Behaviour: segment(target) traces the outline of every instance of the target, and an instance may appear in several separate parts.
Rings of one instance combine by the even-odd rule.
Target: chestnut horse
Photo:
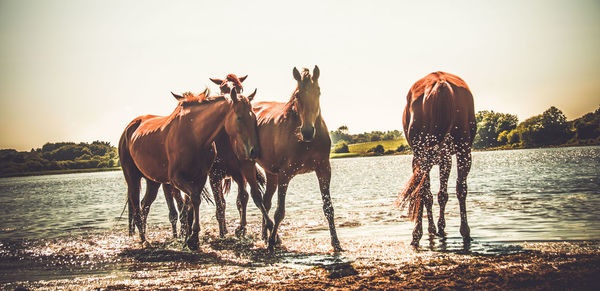
[[[444,72],[433,72],[415,83],[408,92],[406,105],[403,115],[403,122],[404,132],[408,142],[414,153],[412,163],[413,173],[403,192],[399,196],[398,202],[402,207],[408,204],[408,211],[410,219],[417,222],[413,232],[412,245],[417,247],[422,236],[422,225],[423,201],[428,212],[429,232],[435,235],[436,229],[433,221],[432,206],[433,197],[430,188],[430,180],[429,173],[434,164],[440,166],[440,190],[438,194],[438,200],[440,207],[440,214],[438,222],[438,235],[444,236],[445,220],[444,216],[445,206],[448,199],[447,185],[452,163],[451,156],[456,154],[458,173],[456,191],[459,202],[461,219],[460,232],[466,244],[471,240],[466,211],[467,178],[471,165],[471,149],[476,130],[476,126],[473,97],[466,83],[460,77]]]
[[[229,191],[231,180],[228,178],[223,182],[226,177],[231,177],[238,185],[237,207],[240,215],[240,224],[235,232],[236,236],[243,236],[246,232],[246,206],[249,196],[245,188],[246,182],[250,184],[251,190],[251,194],[256,205],[262,212],[264,208],[262,200],[263,191],[261,189],[264,185],[265,179],[261,172],[256,169],[255,161],[239,159],[235,154],[232,146],[225,132],[221,131],[214,141],[217,149],[217,156],[209,175],[210,183],[215,198],[216,208],[216,216],[219,224],[220,236],[224,236],[227,232],[225,218],[225,202],[224,195]],[[224,80],[210,78],[211,81],[218,85],[222,94],[227,94],[231,92],[235,89],[239,92],[243,91],[242,82],[248,77],[246,76],[239,78],[234,74],[228,74]],[[253,154],[258,155],[258,150]],[[271,223],[268,228],[273,228]],[[255,92],[248,97],[254,96]]]
[[[246,229],[246,208],[241,206],[247,204],[249,196],[245,189],[246,181],[251,185],[253,200],[262,213],[265,213],[262,201],[263,189],[265,183],[265,179],[261,172],[256,169],[255,162],[251,160],[241,160],[236,156],[228,136],[226,132],[222,129],[215,139],[215,144],[217,151],[217,155],[209,174],[210,184],[213,191],[214,199],[216,206],[216,215],[219,226],[219,233],[222,238],[227,232],[225,218],[225,209],[226,205],[224,196],[229,190],[231,182],[230,176],[235,180],[238,185],[237,207],[240,214],[240,225],[235,232],[237,236],[245,235]],[[182,206],[181,194],[178,189],[167,184],[163,184],[163,188],[169,211],[169,217],[172,225],[173,233],[173,237],[177,237],[176,226],[178,214],[173,201],[176,201],[180,212],[183,211]],[[248,77],[246,76],[239,78],[234,74],[228,74],[224,80],[210,78],[211,81],[218,84],[222,95],[231,93],[232,89],[236,89],[239,92],[243,91],[242,82]],[[155,193],[150,192],[150,195],[145,195],[142,201],[143,209],[142,213],[147,215],[150,207],[156,197]],[[182,230],[187,222],[185,216],[187,214],[182,212],[181,218]],[[256,93],[256,89],[255,92],[246,97],[251,102]],[[250,153],[252,159],[256,158],[258,150]]]
[[[292,74],[298,85],[288,103],[270,102],[260,102],[255,104],[254,110],[257,114],[259,140],[261,151],[258,162],[265,171],[267,178],[267,184],[264,199],[265,207],[268,211],[271,206],[271,199],[276,189],[278,189],[278,203],[274,218],[274,225],[268,240],[268,250],[273,251],[277,238],[277,230],[285,214],[285,196],[289,182],[295,175],[315,171],[318,179],[323,201],[323,211],[328,221],[332,245],[335,251],[342,251],[337,235],[334,222],[334,211],[330,196],[330,185],[331,171],[329,156],[331,143],[328,130],[321,114],[319,98],[320,94],[320,88],[318,82],[320,71],[316,65],[311,77],[309,69],[304,69],[301,74],[295,67]],[[266,224],[263,228],[263,238],[267,235]]]
[[[256,132],[256,122],[249,100],[242,96],[238,96],[234,90],[231,95],[231,100],[221,97],[205,100],[208,94],[207,90],[198,96],[188,93],[183,96],[175,95],[179,100],[179,104],[170,116],[159,116],[147,115],[136,118],[127,126],[121,137],[119,144],[119,156],[122,168],[128,187],[128,202],[132,211],[135,224],[139,231],[142,244],[147,244],[145,236],[145,225],[141,219],[147,215],[141,213],[139,197],[140,181],[143,176],[146,180],[148,187],[147,192],[156,192],[160,184],[169,184],[185,192],[191,200],[193,215],[191,234],[188,232],[187,246],[191,249],[198,249],[199,219],[199,206],[207,175],[214,161],[216,153],[213,141],[221,129],[225,129],[233,145],[236,155],[243,159],[248,159],[252,151],[258,147]]]

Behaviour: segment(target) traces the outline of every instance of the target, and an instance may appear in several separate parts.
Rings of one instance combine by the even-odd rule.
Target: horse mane
[[[167,116],[161,116],[153,117],[156,119],[151,124],[138,128],[134,134],[132,139],[137,139],[138,137],[146,135],[159,130],[162,130],[176,118],[182,116],[188,112],[190,107],[215,103],[221,101],[226,100],[223,95],[208,97],[210,93],[207,88],[203,93],[197,95],[190,92],[186,92],[181,95],[185,98],[180,101],[172,113]]]
[[[243,88],[242,84],[238,77],[234,74],[229,74],[226,76],[226,80],[234,83],[236,87],[238,87]]]
[[[300,90],[299,86],[297,86],[293,93],[288,102],[284,105],[282,114],[284,118],[285,118],[293,114],[297,114],[296,108],[297,100],[297,96]],[[308,68],[303,68],[301,74],[301,79],[300,83],[304,83],[311,80],[311,76],[310,71]]]

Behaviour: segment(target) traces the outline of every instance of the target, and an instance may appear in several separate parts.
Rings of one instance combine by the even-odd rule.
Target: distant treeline
[[[57,170],[83,169],[96,168],[106,168],[119,166],[117,149],[108,142],[95,141],[91,143],[57,142],[59,143],[47,143],[40,148],[33,149],[29,152],[19,152],[13,149],[6,149],[0,150],[0,176],[11,176],[33,172]]]
[[[562,111],[553,106],[540,114],[529,118],[519,123],[516,115],[485,110],[476,113],[477,131],[474,141],[473,148],[478,149],[501,148],[530,148],[548,146],[571,145],[600,145],[600,108],[572,121],[568,121]],[[345,153],[349,152],[348,144],[352,144],[384,140],[394,140],[405,139],[399,130],[383,132],[377,131],[353,135],[348,133],[348,126],[341,126],[337,130],[329,132],[334,146],[332,151],[336,153]],[[404,146],[395,149],[384,149],[391,153],[395,152],[404,152],[409,149]],[[373,149],[384,152],[383,147]]]
[[[401,139],[403,135],[400,131],[396,130],[383,132],[379,131],[366,132],[358,134],[349,134],[347,126],[344,125],[339,127],[336,131],[330,131],[330,136],[332,144],[336,144],[341,141],[344,141],[348,144],[362,143],[366,142],[386,140],[394,140]]]
[[[581,117],[571,121],[567,121],[565,116],[562,111],[553,106],[540,114],[529,118],[519,123],[516,115],[491,111],[480,111],[476,114],[477,126],[477,134],[475,138],[473,147],[476,149],[482,149],[498,147],[529,148],[547,146],[570,145],[587,145],[600,144],[600,108]]]

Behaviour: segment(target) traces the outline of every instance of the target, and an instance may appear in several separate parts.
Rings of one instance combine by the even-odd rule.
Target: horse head
[[[293,76],[298,84],[295,94],[295,106],[299,116],[301,124],[300,129],[301,134],[300,135],[302,141],[307,142],[312,141],[315,135],[315,123],[317,118],[320,114],[320,88],[318,83],[318,79],[320,74],[319,66],[315,66],[311,77],[310,70],[304,68],[301,74],[295,66],[293,70]]]
[[[252,108],[251,102],[256,94],[257,90],[246,97],[240,94],[238,94],[236,89],[232,89],[230,94],[231,100],[232,110],[225,118],[224,128],[228,135],[236,156],[241,160],[256,159],[259,155],[259,144],[257,134],[257,125],[256,116]]]
[[[231,89],[234,88],[239,92],[243,92],[243,88],[242,83],[247,77],[247,75],[239,78],[234,74],[228,74],[225,79],[217,79],[209,78],[211,81],[219,86],[221,94],[229,94],[231,93]]]

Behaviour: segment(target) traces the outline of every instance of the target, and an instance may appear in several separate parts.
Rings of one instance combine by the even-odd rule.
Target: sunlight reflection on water
[[[520,251],[507,243],[518,241],[582,240],[600,239],[600,147],[567,148],[480,152],[473,153],[473,165],[468,179],[469,191],[467,206],[473,242],[470,251],[498,253]],[[126,236],[127,213],[119,220],[126,198],[126,186],[121,172],[104,172],[0,179],[0,258],[7,265],[18,262],[23,269],[34,265],[27,278],[47,277],[33,261],[40,261],[49,266],[62,265],[72,269],[74,274],[83,274],[92,266],[92,273],[109,274],[127,266],[119,263],[124,248],[137,249],[137,237]],[[375,245],[406,245],[410,240],[413,225],[393,203],[410,175],[411,156],[387,156],[383,157],[339,159],[332,160],[332,179],[331,190],[339,237],[343,246],[347,243],[358,249],[356,253],[367,252],[360,246]],[[286,198],[286,216],[280,228],[280,235],[284,246],[318,252],[329,252],[329,234],[315,174],[303,174],[291,180]],[[454,162],[449,185],[450,198],[446,210],[448,238],[444,241],[436,237],[430,242],[426,234],[422,240],[422,248],[440,251],[461,251],[463,247],[458,229],[460,220],[455,192],[456,166]],[[169,255],[171,250],[181,250],[181,241],[170,239],[167,206],[160,192],[150,212],[148,224],[150,241],[167,241],[158,249],[166,252],[149,255]],[[342,259],[329,255],[290,254],[283,254],[282,264],[313,265],[351,261],[352,257]],[[218,233],[213,205],[202,204],[201,234],[213,236]],[[259,242],[248,248],[265,247],[259,240],[260,214],[250,199],[248,207],[248,234]],[[238,187],[234,187],[226,198],[229,235],[237,226],[238,216],[235,204]],[[438,168],[432,169],[432,192],[435,198],[439,185]],[[177,256],[194,260],[211,259],[197,255],[176,251]],[[437,201],[434,205],[434,215],[437,222]],[[231,260],[244,264],[239,258]],[[204,249],[210,254],[211,248]]]

